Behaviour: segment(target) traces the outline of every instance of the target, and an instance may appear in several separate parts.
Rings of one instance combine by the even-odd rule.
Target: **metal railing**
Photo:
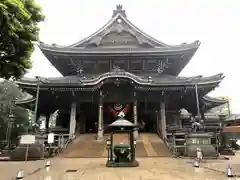
[[[63,151],[63,150],[67,148],[67,147],[72,141],[73,140],[69,138],[70,136],[70,134],[55,134],[55,138],[54,143],[50,144],[49,144],[44,148],[49,151],[50,155],[54,154],[56,155]]]

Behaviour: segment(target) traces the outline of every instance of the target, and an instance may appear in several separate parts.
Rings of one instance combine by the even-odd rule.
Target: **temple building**
[[[35,108],[38,117],[45,116],[47,120],[46,129],[49,128],[48,118],[58,109],[58,116],[56,125],[68,129],[71,138],[74,138],[77,134],[90,133],[96,133],[98,139],[102,139],[105,133],[108,133],[107,126],[113,122],[121,111],[125,114],[125,118],[131,121],[135,124],[139,124],[143,126],[140,130],[146,132],[157,133],[164,139],[167,135],[167,128],[176,125],[180,127],[183,125],[180,119],[181,114],[180,110],[183,109],[195,116],[201,116],[204,120],[204,113],[210,109],[225,103],[227,101],[211,98],[206,95],[218,86],[224,77],[221,73],[208,77],[197,76],[193,77],[182,77],[178,75],[190,61],[200,46],[200,42],[184,43],[172,46],[164,43],[154,38],[142,31],[129,20],[125,11],[119,4],[113,12],[112,17],[108,23],[88,37],[69,46],[59,46],[55,44],[50,45],[40,42],[39,47],[42,52],[51,63],[62,75],[62,77],[50,78],[36,77],[38,78],[23,78],[16,83],[25,91],[35,97],[37,102]],[[26,99],[23,103],[29,104],[31,101]],[[135,135],[137,138],[137,130]]]

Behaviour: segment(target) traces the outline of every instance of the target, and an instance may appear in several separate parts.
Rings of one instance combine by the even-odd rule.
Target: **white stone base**
[[[103,141],[104,140],[103,135],[103,131],[101,130],[99,130],[97,136],[97,140],[99,141]]]
[[[139,136],[138,130],[134,130],[133,135],[135,140],[137,140]]]
[[[75,140],[74,139],[76,138],[75,134],[71,134],[69,135],[69,139]]]

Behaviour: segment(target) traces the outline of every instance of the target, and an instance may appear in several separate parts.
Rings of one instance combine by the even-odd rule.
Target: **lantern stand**
[[[6,135],[6,139],[7,145],[6,146],[9,151],[10,151],[12,145],[11,140],[12,136],[11,138],[12,132],[12,130],[15,119],[15,116],[12,114],[9,115],[9,116],[7,128]]]
[[[134,124],[127,120],[123,117],[119,117],[119,119],[118,119],[108,126],[110,134],[110,138],[107,141],[108,157],[106,165],[108,167],[138,167],[140,162],[136,161],[135,154],[136,144],[136,140],[134,140],[134,130],[139,126],[135,124]],[[121,144],[113,145],[113,141],[114,139],[113,135],[116,134],[126,134],[127,132],[129,140],[129,145],[125,145]]]

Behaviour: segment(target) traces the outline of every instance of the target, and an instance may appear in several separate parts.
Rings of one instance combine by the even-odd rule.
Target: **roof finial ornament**
[[[118,4],[116,7],[116,10],[113,11],[113,16],[111,17],[115,17],[117,14],[121,14],[123,17],[127,17],[126,14],[125,10],[124,10],[122,5]]]

